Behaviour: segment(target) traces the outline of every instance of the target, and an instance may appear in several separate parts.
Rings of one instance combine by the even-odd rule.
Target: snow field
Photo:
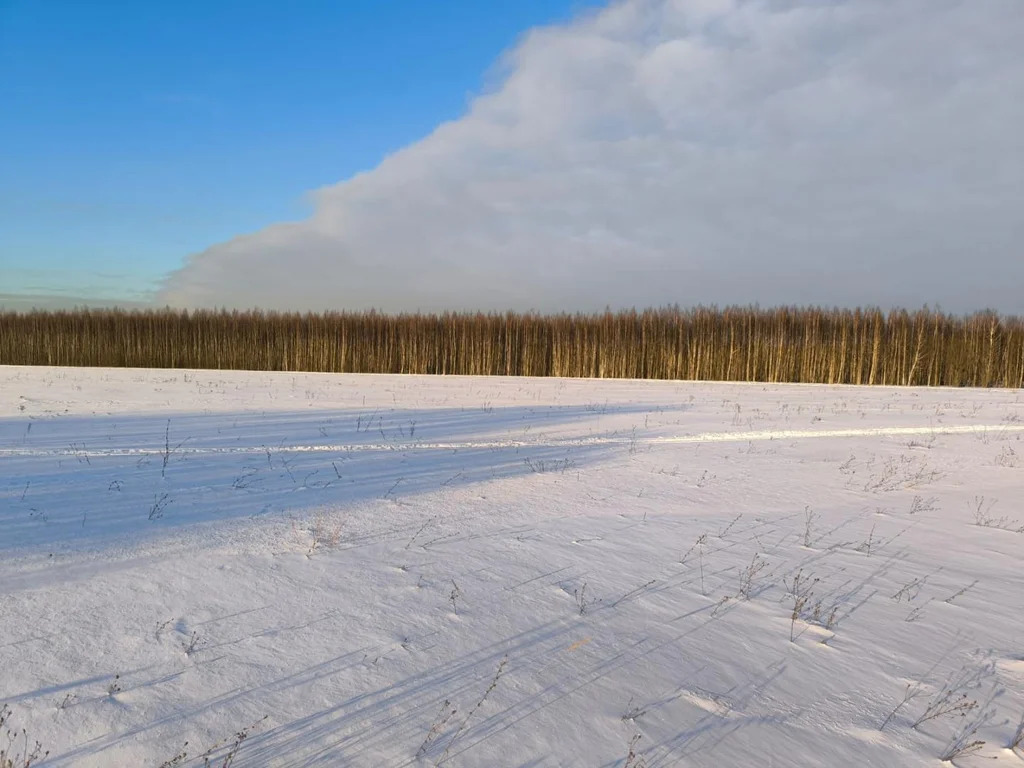
[[[1024,764],[1020,725],[1024,712],[1024,407],[1020,392],[645,382],[6,367],[0,371],[0,699],[10,710],[7,723],[50,752],[45,766],[202,766],[204,753],[239,766],[891,766]]]

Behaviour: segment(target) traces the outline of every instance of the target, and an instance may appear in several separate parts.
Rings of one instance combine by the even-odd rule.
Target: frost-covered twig
[[[971,699],[965,691],[958,694],[956,687],[946,684],[932,700],[922,715],[912,724],[912,728],[917,728],[925,722],[947,716],[957,716],[964,717],[979,706],[977,700]]]
[[[940,756],[941,762],[951,762],[955,759],[977,753],[987,743],[983,740],[977,739],[975,737],[981,723],[977,721],[968,725],[954,735]]]
[[[578,608],[579,615],[584,615],[588,606],[589,602],[587,599],[585,594],[587,586],[585,581],[580,588],[574,590],[573,594]]]
[[[816,516],[813,510],[808,505],[805,509],[805,526],[803,540],[805,548],[811,548],[813,542],[812,541],[813,526]]]
[[[164,449],[161,456],[162,460],[161,473],[161,477],[165,477],[167,468],[170,462],[172,455],[180,449],[190,438],[186,438],[173,447],[171,445],[169,435],[169,430],[171,421],[168,419],[165,429],[165,440]]]
[[[905,692],[903,697],[900,701],[890,712],[879,728],[880,731],[884,730],[887,725],[906,704],[919,696],[923,693],[920,689],[920,681],[913,684],[907,684]]]
[[[209,749],[203,756],[203,768],[216,768],[219,764],[219,768],[231,768],[243,744],[246,740],[256,728],[269,718],[269,714],[252,724],[236,732],[234,741],[228,749],[223,758],[218,762],[211,759],[212,754],[223,746],[222,742]]]
[[[965,594],[980,582],[976,578],[972,583],[962,588],[955,593],[949,597],[944,599],[944,602],[950,604],[957,598]]]
[[[1008,749],[1024,757],[1024,714],[1022,714],[1020,721],[1012,738],[1008,745]]]
[[[756,553],[750,563],[741,573],[737,597],[741,597],[744,599],[749,599],[756,577],[767,567],[768,563]]]
[[[623,768],[645,768],[646,762],[642,756],[640,756],[636,750],[638,744],[642,737],[640,733],[635,733],[631,738],[628,747],[628,751]]]
[[[7,727],[12,712],[8,705],[4,704],[0,706],[0,768],[30,768],[39,761],[45,761],[50,751],[43,751],[41,742],[34,741],[31,746],[25,729],[15,730]]]
[[[458,616],[457,605],[457,600],[462,596],[462,592],[453,578],[451,581],[453,587],[448,598],[453,607],[453,612]]]
[[[457,713],[457,707],[453,706],[449,700],[445,698],[423,742],[417,751],[417,757],[423,756],[428,750],[432,744],[444,729],[448,722]]]
[[[451,748],[467,727],[469,722],[473,716],[482,706],[497,686],[507,664],[508,660],[507,656],[502,659],[490,684],[481,697],[469,712],[449,741],[443,754],[435,765],[440,765],[448,759]]]

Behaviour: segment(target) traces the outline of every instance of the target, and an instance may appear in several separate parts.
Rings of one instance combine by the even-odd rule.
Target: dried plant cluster
[[[545,376],[949,386],[1016,387],[1024,386],[1024,320],[985,312],[961,317],[930,311],[828,310],[818,309],[699,308],[690,310],[668,309],[585,315],[492,314],[386,315],[373,312],[315,314],[208,311],[148,311],[86,310],[0,314],[0,364],[191,368],[338,372]]]

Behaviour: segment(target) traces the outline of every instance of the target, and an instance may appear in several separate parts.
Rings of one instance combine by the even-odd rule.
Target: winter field
[[[23,768],[38,743],[50,755],[32,766],[476,766],[483,767],[842,766],[1024,766],[1024,405],[1020,390],[893,389],[789,385],[0,367],[0,695],[2,764]]]

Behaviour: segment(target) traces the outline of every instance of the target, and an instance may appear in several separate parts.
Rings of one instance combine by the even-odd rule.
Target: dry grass
[[[54,312],[0,313],[0,364],[486,375],[507,375],[949,386],[1024,387],[1024,320],[988,312],[961,317],[925,310],[919,312],[799,308],[696,308],[581,315],[491,314],[387,315],[372,313],[285,314],[259,312],[82,310]]]
[[[29,768],[46,760],[50,752],[42,750],[42,745],[37,741],[30,740],[25,729],[14,729],[8,725],[12,713],[10,707],[4,704],[0,706],[0,768]]]

